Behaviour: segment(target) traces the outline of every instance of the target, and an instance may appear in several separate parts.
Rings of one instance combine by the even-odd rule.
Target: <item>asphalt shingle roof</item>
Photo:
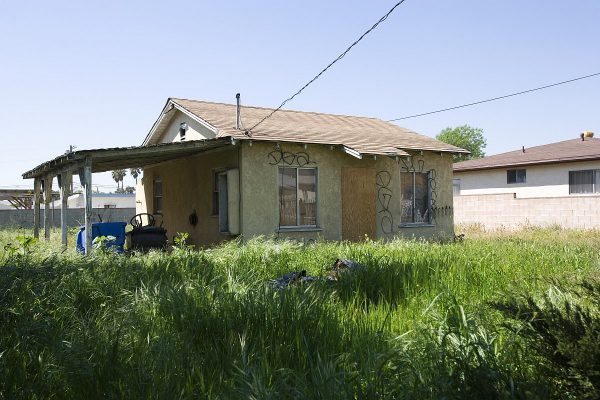
[[[594,138],[585,138],[585,140],[580,138],[548,144],[522,149],[494,155],[478,159],[460,162],[453,165],[453,170],[456,172],[498,168],[529,165],[557,163],[600,159],[600,139]]]
[[[217,129],[217,137],[231,136],[235,138],[256,140],[281,141],[338,145],[344,145],[364,154],[383,154],[408,155],[404,150],[426,150],[456,153],[466,153],[467,151],[376,118],[349,116],[287,110],[278,111],[252,131],[250,137],[241,130],[235,129],[236,105],[174,98],[170,100]],[[249,129],[273,110],[268,108],[241,106],[241,116],[243,127]]]

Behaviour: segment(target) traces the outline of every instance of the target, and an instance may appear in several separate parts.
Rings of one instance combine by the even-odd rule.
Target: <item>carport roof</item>
[[[195,154],[233,144],[230,136],[221,138],[160,144],[136,147],[124,147],[83,150],[70,152],[43,163],[22,174],[24,179],[43,177],[47,175],[58,175],[61,171],[77,169],[90,160],[92,167],[92,172],[100,172],[137,167],[141,167]]]

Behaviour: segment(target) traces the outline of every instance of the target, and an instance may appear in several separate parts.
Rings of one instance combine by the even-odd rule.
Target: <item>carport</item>
[[[229,145],[235,145],[235,141],[228,137],[221,138],[170,143],[137,147],[113,148],[83,150],[70,152],[43,163],[23,174],[23,179],[33,179],[34,237],[39,238],[41,201],[43,197],[45,209],[49,209],[52,197],[52,180],[57,179],[61,204],[61,238],[63,247],[67,247],[67,203],[73,175],[78,175],[81,184],[84,189],[85,209],[86,245],[86,253],[92,249],[92,173],[103,172],[119,169],[136,168],[142,168],[179,158],[183,158]],[[50,213],[44,213],[44,236],[47,241],[50,237]]]

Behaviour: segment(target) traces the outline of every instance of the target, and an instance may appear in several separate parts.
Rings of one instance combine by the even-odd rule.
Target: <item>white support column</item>
[[[41,186],[41,179],[37,176],[34,180],[33,202],[34,204],[34,229],[33,234],[36,239],[40,238],[39,237],[40,221],[40,208]]]
[[[91,158],[86,158],[84,167],[81,169],[79,174],[81,183],[84,188],[85,212],[85,250],[86,254],[90,254],[92,251],[92,162]]]
[[[51,217],[50,213],[52,212],[50,204],[52,199],[52,187],[53,177],[49,175],[44,177],[44,184],[43,188],[44,196],[44,204],[45,208],[44,213],[44,237],[46,241],[50,240],[51,221]]]
[[[70,192],[71,183],[72,177],[72,171],[63,171],[58,177],[58,181],[60,189],[61,209],[61,241],[64,248],[67,248],[68,236],[67,238],[68,229],[67,231],[68,205],[68,199]]]

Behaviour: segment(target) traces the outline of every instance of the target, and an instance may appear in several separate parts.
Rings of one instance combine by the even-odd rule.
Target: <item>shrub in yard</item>
[[[556,290],[547,292],[540,301],[528,294],[511,297],[503,301],[491,303],[499,311],[514,322],[507,325],[525,339],[528,347],[541,357],[539,368],[551,379],[554,389],[562,398],[593,399],[600,398],[600,281],[594,281],[581,284],[576,288],[561,292]]]

